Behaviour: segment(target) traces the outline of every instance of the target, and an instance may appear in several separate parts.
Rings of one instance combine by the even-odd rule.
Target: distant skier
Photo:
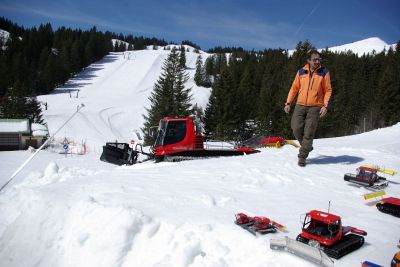
[[[316,50],[310,50],[307,54],[307,64],[297,72],[286,101],[284,109],[286,113],[290,112],[292,102],[298,94],[297,102],[291,120],[291,126],[294,135],[301,145],[298,156],[298,165],[304,167],[306,164],[306,159],[313,148],[312,146],[315,133],[317,129],[319,118],[326,115],[332,89],[331,90],[330,73],[326,68],[321,66],[321,54]]]

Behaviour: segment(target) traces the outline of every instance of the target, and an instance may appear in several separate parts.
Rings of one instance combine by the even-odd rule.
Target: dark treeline
[[[206,52],[211,53],[242,53],[246,51],[241,47],[224,47],[216,46],[218,47],[211,48]]]
[[[149,38],[118,35],[110,32],[100,32],[94,27],[87,31],[62,27],[54,31],[49,23],[27,29],[20,26],[4,18],[0,18],[0,28],[10,33],[9,38],[0,38],[0,118],[28,118],[34,122],[41,122],[41,106],[36,99],[37,95],[50,93],[56,86],[64,83],[75,74],[79,72],[90,64],[102,58],[111,51],[119,51],[143,49],[148,45],[167,45],[166,41],[153,38]],[[113,45],[112,38],[127,42],[117,42]]]
[[[162,39],[144,37],[142,36],[136,37],[138,36],[128,35],[124,35],[121,33],[118,35],[114,33],[112,33],[112,38],[124,41],[128,44],[128,47],[124,49],[115,49],[114,47],[114,51],[119,52],[127,50],[141,50],[146,49],[146,47],[150,45],[157,46],[164,46],[168,45],[168,42]]]
[[[247,51],[233,49],[228,59],[226,54],[217,53],[210,57],[202,64],[198,62],[196,70],[202,78],[197,77],[196,83],[204,86],[208,81],[213,80],[211,97],[205,113],[205,121],[206,133],[210,138],[243,139],[249,137],[254,133],[260,133],[266,135],[281,135],[287,138],[293,138],[290,127],[290,115],[283,113],[283,107],[289,90],[297,70],[306,64],[306,52],[313,47],[309,42],[299,42],[293,55],[288,56],[287,51],[278,49],[269,49],[262,52]],[[323,65],[327,67],[331,73],[333,92],[327,118],[321,119],[317,137],[331,137],[352,134],[392,125],[400,121],[400,44],[393,50],[359,56],[350,52],[344,53],[333,53],[326,50],[322,51]]]

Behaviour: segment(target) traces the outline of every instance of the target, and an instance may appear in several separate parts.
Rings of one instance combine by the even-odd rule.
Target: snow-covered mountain
[[[332,47],[328,47],[328,50],[333,52],[337,52],[338,53],[351,51],[359,56],[361,56],[364,54],[371,54],[374,52],[379,53],[383,51],[384,49],[387,50],[391,47],[394,49],[396,45],[397,44],[388,44],[384,41],[377,37],[372,37],[366,39],[347,44]],[[291,55],[293,54],[295,50],[289,50],[287,54]],[[321,51],[326,49],[326,47],[322,47],[317,50]]]
[[[391,46],[393,50],[397,44],[393,44],[389,45],[384,41],[377,37],[372,37],[370,38],[351,43],[343,45],[332,47],[331,47],[327,50],[329,50],[333,52],[342,52],[351,51],[356,54],[360,55],[360,56],[364,54],[370,54],[374,51],[377,53],[383,52],[381,51],[385,50],[383,49],[388,50]]]
[[[335,266],[360,266],[362,261],[368,260],[387,267],[396,251],[400,233],[400,222],[398,218],[382,213],[364,201],[363,194],[372,192],[364,188],[350,185],[342,179],[345,173],[354,173],[357,167],[364,164],[373,164],[400,171],[400,124],[354,136],[316,140],[306,168],[297,167],[297,149],[287,145],[281,149],[263,148],[260,153],[244,156],[173,162],[154,163],[149,161],[131,166],[118,167],[99,160],[102,145],[107,141],[129,142],[135,131],[143,125],[143,116],[152,88],[161,71],[161,67],[169,50],[149,50],[112,53],[87,68],[51,94],[38,97],[49,108],[43,112],[51,134],[76,110],[77,105],[84,102],[85,106],[55,138],[61,142],[65,137],[78,143],[85,139],[89,151],[84,155],[64,155],[50,149],[39,153],[15,178],[0,195],[0,266],[171,266],[175,267],[224,266],[315,266],[309,262],[288,253],[274,251],[269,248],[271,238],[287,236],[294,238],[300,233],[300,215],[314,209],[326,211],[331,202],[330,212],[342,217],[343,224],[368,231],[365,246],[335,262]],[[234,224],[234,214],[239,212],[269,217],[285,225],[288,232],[256,237]],[[31,155],[30,151],[0,152],[0,184],[4,184],[18,167]],[[188,71],[191,78],[187,85],[192,88],[193,102],[205,107],[210,93],[209,89],[195,86],[193,79],[197,54],[191,50],[186,52]],[[390,183],[385,190],[388,196],[400,196],[400,175],[386,176]],[[203,60],[210,55],[202,52]]]

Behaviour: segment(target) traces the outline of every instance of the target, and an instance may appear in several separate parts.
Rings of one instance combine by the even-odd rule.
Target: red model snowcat
[[[386,195],[386,191],[377,191],[379,192],[375,192],[363,195],[365,200],[368,200],[373,198],[375,199],[381,197],[381,199],[377,201],[375,201],[368,203],[368,205],[372,205],[376,203],[376,206],[378,210],[384,213],[390,214],[397,217],[400,217],[400,198],[392,197],[382,197]]]
[[[385,213],[387,213],[397,217],[400,217],[400,200],[399,198],[391,197],[386,197],[388,198],[384,198],[376,204],[377,209],[382,212]]]
[[[350,182],[358,184],[363,186],[368,187],[379,189],[386,187],[388,185],[388,181],[383,177],[380,176],[376,173],[379,171],[377,168],[362,166],[357,169],[357,173],[356,175],[348,173],[344,175],[344,180]]]
[[[364,244],[364,236],[367,235],[367,232],[356,228],[342,225],[340,216],[316,210],[312,210],[306,214],[303,224],[302,231],[295,240],[286,237],[282,240],[276,239],[277,240],[271,239],[270,243],[271,249],[285,249],[293,253],[318,263],[324,266],[333,266],[333,262],[328,257],[338,259],[359,248]]]
[[[254,235],[257,235],[257,233],[264,234],[270,233],[274,233],[278,230],[283,231],[285,231],[285,226],[282,225],[266,217],[251,217],[243,213],[239,213],[234,216],[236,217],[235,224],[236,224],[247,230]]]
[[[145,153],[139,144],[133,149],[129,147],[129,144],[123,143],[108,143],[103,147],[103,151],[100,160],[120,165],[125,164],[133,164],[137,162],[138,154],[141,153],[148,156],[150,158],[154,158],[156,162],[166,160],[173,161],[187,158],[202,157],[231,156],[256,153],[260,151],[238,144],[226,146],[218,146],[209,147],[204,143],[204,139],[199,127],[196,125],[191,117],[181,118],[176,118],[166,117],[159,122],[157,134],[151,153]],[[138,145],[141,148],[138,151]]]

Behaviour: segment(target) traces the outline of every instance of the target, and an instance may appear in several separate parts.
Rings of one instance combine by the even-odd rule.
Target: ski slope
[[[149,161],[131,166],[115,166],[99,160],[102,145],[107,141],[117,140],[127,142],[132,139],[133,132],[144,124],[142,115],[148,104],[148,98],[168,51],[160,50],[131,51],[130,60],[125,53],[112,53],[86,69],[50,95],[41,96],[40,100],[48,103],[48,109],[44,113],[50,132],[54,132],[75,110],[78,104],[84,103],[85,107],[59,134],[58,139],[86,140],[89,148],[86,155],[63,155],[54,150],[41,151],[0,195],[0,266],[158,266],[185,267],[266,266],[279,267],[316,265],[288,253],[270,250],[269,239],[287,236],[294,238],[301,232],[300,216],[313,209],[327,211],[330,202],[330,212],[341,216],[343,224],[368,231],[363,247],[335,262],[335,266],[360,266],[362,261],[368,260],[387,267],[397,249],[400,235],[400,219],[380,212],[373,206],[367,205],[362,196],[371,190],[349,184],[342,179],[345,173],[355,173],[357,167],[364,164],[372,164],[400,171],[400,123],[390,127],[352,136],[316,140],[305,169],[297,166],[297,149],[287,145],[280,149],[264,148],[257,154],[243,156],[186,161],[154,163]],[[234,215],[239,212],[269,217],[285,225],[288,232],[256,237],[234,224]],[[0,181],[3,185],[16,169],[31,155],[30,151],[0,152]],[[191,80],[187,83],[193,87],[193,101],[204,107],[210,94],[209,89],[193,86],[194,64],[198,54],[186,52]],[[388,196],[400,197],[400,174],[393,176],[385,175],[390,182],[385,190]]]
[[[92,64],[64,85],[54,90],[52,94],[40,96],[39,101],[48,104],[48,110],[44,110],[44,119],[48,123],[50,132],[55,132],[74,111],[80,103],[84,103],[85,107],[63,130],[61,137],[66,137],[77,142],[85,141],[90,149],[94,149],[110,141],[130,142],[135,136],[135,131],[139,131],[144,122],[143,116],[146,112],[145,107],[149,108],[150,104],[148,99],[153,89],[154,84],[160,76],[163,64],[170,51],[160,48],[156,50],[144,50],[115,53],[111,53],[98,62]],[[186,52],[187,60],[187,73],[191,77],[186,86],[192,89],[192,102],[205,109],[210,93],[210,89],[196,86],[193,79],[195,70],[195,64],[198,54],[193,52],[193,47],[184,46],[191,51]],[[210,55],[202,51],[203,61]]]

